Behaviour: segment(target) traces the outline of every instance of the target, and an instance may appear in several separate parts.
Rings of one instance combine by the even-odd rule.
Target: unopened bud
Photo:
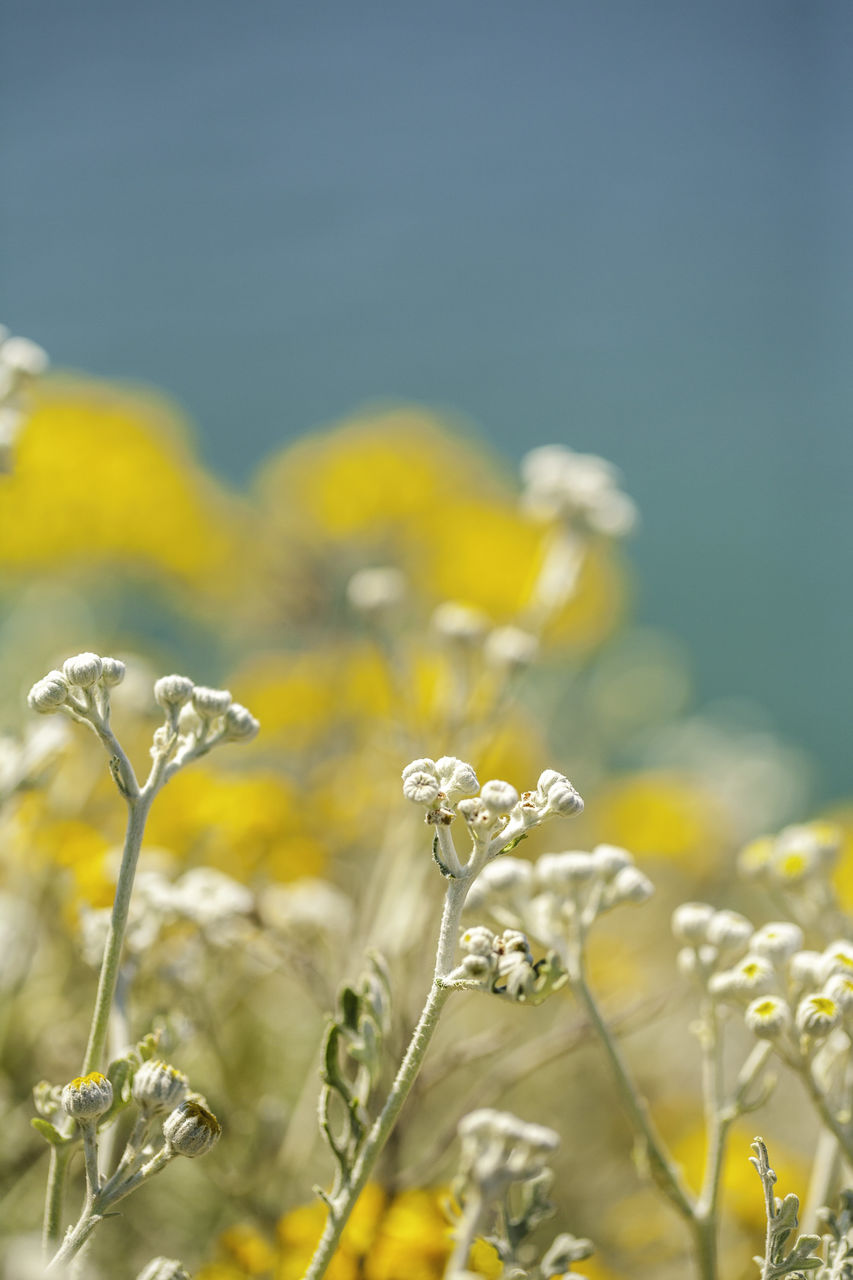
[[[66,702],[68,695],[68,685],[63,673],[55,669],[33,685],[29,692],[27,700],[30,709],[41,714],[47,714],[55,712]]]
[[[225,733],[227,737],[233,740],[248,741],[256,737],[260,729],[260,723],[245,707],[237,703],[231,703],[224,715]]]
[[[184,676],[174,674],[159,678],[154,684],[154,698],[165,709],[171,711],[184,705],[190,698],[194,689],[193,681]]]
[[[121,661],[112,657],[104,657],[102,660],[102,666],[101,681],[104,686],[111,687],[116,686],[123,681],[126,673],[126,665]]]
[[[190,1158],[194,1158],[205,1154],[215,1145],[221,1135],[221,1127],[212,1112],[198,1101],[186,1100],[170,1112],[163,1122],[163,1134],[169,1147],[176,1153]]]
[[[101,678],[103,667],[101,658],[96,654],[89,652],[85,652],[68,659],[63,663],[63,673],[69,684],[85,688],[92,686]]]
[[[132,1096],[143,1111],[150,1115],[163,1114],[171,1111],[183,1101],[188,1091],[189,1083],[186,1075],[175,1068],[159,1060],[150,1060],[143,1063],[134,1075],[132,1087]]]
[[[109,1110],[113,1101],[113,1090],[110,1081],[100,1072],[93,1072],[86,1076],[76,1078],[64,1086],[62,1093],[62,1104],[68,1115],[75,1119],[85,1121],[97,1119]]]
[[[223,715],[232,704],[232,698],[229,691],[210,688],[202,686],[196,686],[192,692],[192,704],[199,715],[205,718],[211,718]]]

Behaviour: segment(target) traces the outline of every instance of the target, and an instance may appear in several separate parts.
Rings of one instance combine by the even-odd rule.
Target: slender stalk
[[[723,1045],[720,1025],[714,1001],[706,1000],[704,1004],[700,1037],[702,1053],[702,1070],[706,1141],[705,1166],[701,1191],[695,1206],[694,1238],[701,1274],[714,1277],[717,1272],[717,1245],[719,1202],[723,1161],[727,1136],[735,1115],[735,1109],[726,1105],[723,1069]]]
[[[328,1199],[329,1211],[324,1229],[303,1280],[321,1280],[336,1250],[345,1226],[387,1140],[417,1076],[441,1013],[451,991],[444,980],[452,968],[461,915],[467,893],[475,874],[469,869],[464,876],[450,881],[447,887],[439,934],[433,982],[427,999],[385,1103],[370,1131],[352,1169],[337,1193]]]
[[[681,1216],[692,1226],[695,1219],[695,1208],[691,1197],[669,1155],[649,1113],[648,1106],[633,1081],[619,1049],[602,1015],[595,998],[587,982],[581,942],[577,939],[568,949],[564,961],[573,991],[582,1005],[607,1057],[624,1106],[635,1129],[643,1140],[651,1174]]]
[[[122,859],[101,970],[90,1032],[82,1070],[83,1075],[101,1069],[108,1032],[109,1020],[115,992],[135,873],[145,826],[153,795],[147,788],[134,798],[128,798],[128,818]]]
[[[484,1207],[482,1197],[477,1189],[472,1188],[468,1195],[463,1213],[456,1230],[454,1248],[447,1265],[445,1274],[451,1280],[460,1272],[464,1271],[472,1248],[479,1233]]]
[[[845,1157],[849,1163],[853,1164],[853,1144],[850,1133],[840,1122],[833,1112],[825,1096],[820,1089],[814,1077],[810,1063],[806,1062],[801,1069],[801,1074],[814,1104],[823,1122],[835,1137]]]
[[[58,1245],[61,1235],[62,1210],[63,1206],[65,1179],[68,1164],[75,1148],[70,1145],[59,1147],[51,1146],[43,1223],[42,1244],[46,1253]]]

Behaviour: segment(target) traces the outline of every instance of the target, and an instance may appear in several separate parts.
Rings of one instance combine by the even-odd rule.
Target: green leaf
[[[528,838],[528,833],[524,832],[515,837],[506,844],[500,851],[501,855],[512,851],[524,840]]]
[[[30,1121],[31,1126],[50,1144],[55,1147],[62,1147],[68,1145],[73,1139],[64,1137],[50,1122],[42,1117],[32,1117]]]
[[[359,1022],[359,1015],[360,997],[352,987],[344,986],[341,990],[339,998],[340,1000],[343,1026],[350,1031],[357,1031]]]

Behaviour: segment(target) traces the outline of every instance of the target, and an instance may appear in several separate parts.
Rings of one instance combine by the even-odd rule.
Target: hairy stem
[[[444,1005],[451,992],[443,981],[452,968],[461,914],[473,876],[469,873],[448,883],[441,921],[433,982],[426,1002],[382,1110],[374,1123],[352,1168],[339,1190],[329,1201],[329,1210],[324,1230],[303,1280],[321,1280],[336,1250],[345,1226],[387,1140],[417,1076]]]

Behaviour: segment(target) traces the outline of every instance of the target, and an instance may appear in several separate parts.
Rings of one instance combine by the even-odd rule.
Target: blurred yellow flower
[[[303,811],[292,788],[280,774],[271,772],[238,774],[196,765],[175,777],[158,797],[147,823],[146,844],[165,847],[183,861],[214,866],[241,880],[258,873],[282,881],[321,873],[326,858],[322,847],[305,825]]]
[[[183,438],[186,431],[171,408],[151,394],[131,393],[103,383],[68,379],[47,379],[33,390],[34,410],[16,444],[14,471],[0,478],[0,564],[6,572],[24,575],[71,566],[85,568],[109,563],[140,574],[160,573],[167,580],[214,592],[220,598],[245,571],[246,533],[235,499],[228,499],[194,461]]]
[[[718,806],[714,805],[709,794],[689,779],[676,773],[651,771],[618,778],[604,785],[590,804],[590,813],[594,812],[597,839],[627,848],[638,857],[657,858],[689,863],[693,870],[707,870],[714,864],[724,846],[725,832]]]

